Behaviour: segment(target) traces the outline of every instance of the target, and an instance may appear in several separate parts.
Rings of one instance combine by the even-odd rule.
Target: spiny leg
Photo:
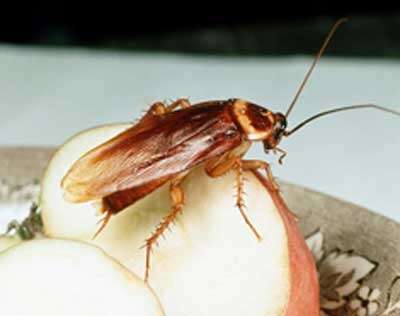
[[[205,166],[206,173],[211,177],[218,177],[237,167],[237,161],[241,160],[240,161],[240,166],[243,171],[263,169],[265,170],[269,181],[271,182],[275,190],[279,191],[279,187],[275,180],[271,170],[270,166],[267,162],[260,160],[243,160],[237,156],[225,155],[218,158],[218,160],[208,162]]]
[[[271,183],[273,188],[277,191],[279,192],[279,187],[274,178],[271,170],[269,164],[263,161],[259,160],[242,160],[243,168],[243,170],[256,171],[259,169],[263,169],[266,170],[267,176],[267,180]],[[297,215],[292,212],[291,212],[295,219],[298,220],[298,219]]]
[[[95,233],[92,238],[92,240],[96,238],[104,229],[109,222],[113,214],[110,209],[106,208],[104,208],[104,204],[102,208],[103,208],[102,213],[105,214],[97,223],[98,226],[100,223],[100,226]]]
[[[150,260],[153,244],[157,243],[157,241],[164,233],[171,223],[173,223],[177,216],[182,211],[184,202],[184,193],[180,185],[184,177],[179,177],[171,182],[170,189],[170,194],[172,205],[170,213],[166,216],[165,216],[161,222],[156,228],[152,235],[146,240],[144,246],[146,249],[145,282],[147,282],[149,276],[150,264]]]
[[[264,169],[266,172],[268,179],[272,184],[275,190],[279,192],[279,186],[276,182],[272,173],[270,166],[267,162],[260,160],[242,160],[242,166],[243,170],[247,171],[248,170],[253,170]]]
[[[152,114],[153,115],[162,115],[166,113],[172,112],[175,109],[179,107],[183,109],[191,106],[190,102],[186,99],[184,98],[180,98],[168,105],[164,105],[166,104],[162,102],[156,102],[152,104],[148,112]]]
[[[179,108],[186,109],[184,108],[189,108],[191,105],[188,99],[184,98],[179,98],[166,107],[166,112],[170,112],[179,107]]]
[[[236,204],[244,220],[259,241],[263,238],[261,236],[258,232],[247,216],[245,212],[245,206],[243,197],[244,191],[244,181],[242,164],[242,160],[238,157],[234,166],[234,169],[236,172],[237,189]]]
[[[240,157],[232,155],[227,154],[227,155],[222,156],[217,160],[206,163],[205,168],[206,172],[209,176],[214,178],[219,177],[225,174],[229,171],[232,170],[236,171],[237,189],[236,204],[243,218],[246,223],[250,228],[258,240],[261,240],[261,235],[257,231],[247,216],[245,212],[245,207],[243,198],[244,190],[244,181],[243,174],[242,161]]]
[[[230,157],[228,152],[228,154],[223,155],[214,159],[208,161],[205,165],[205,170],[208,175],[213,178],[216,178],[224,175],[234,168],[235,163],[237,158],[235,157]]]
[[[250,142],[244,142],[238,147],[231,151],[225,153],[219,156],[214,158],[207,161],[205,165],[205,170],[208,175],[214,178],[219,177],[234,169],[237,160],[245,154],[249,148],[251,144]]]
[[[138,123],[142,123],[146,121],[148,119],[155,116],[162,115],[166,113],[168,113],[172,111],[178,107],[182,108],[182,109],[190,107],[191,105],[188,99],[182,98],[180,98],[168,105],[162,102],[157,102],[153,103],[144,115],[139,121]]]

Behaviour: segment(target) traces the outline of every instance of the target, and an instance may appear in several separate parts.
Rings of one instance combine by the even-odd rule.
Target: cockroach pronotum
[[[283,137],[288,137],[310,122],[323,116],[337,112],[365,108],[372,108],[399,115],[399,112],[373,104],[363,104],[340,107],[325,111],[312,116],[291,129],[287,130],[287,119],[313,70],[338,26],[347,19],[343,18],[337,21],[326,38],[285,114],[273,112],[263,107],[241,99],[235,99],[208,101],[191,105],[187,99],[179,99],[168,105],[161,102],[155,102],[137,124],[103,144],[90,151],[74,163],[62,181],[66,199],[72,202],[83,202],[100,199],[104,216],[102,223],[95,236],[103,230],[112,216],[168,182],[170,186],[171,210],[145,242],[146,254],[146,265],[145,280],[149,279],[150,255],[153,246],[168,227],[182,211],[184,203],[184,193],[181,187],[181,182],[190,171],[199,164],[204,164],[205,173],[211,177],[218,177],[232,170],[237,174],[237,191],[236,204],[244,220],[257,239],[262,238],[245,213],[242,196],[243,190],[243,171],[265,170],[268,181],[278,190],[268,163],[261,160],[246,160],[242,158],[254,141],[262,141],[266,152],[280,153],[279,163],[287,153],[278,146]]]

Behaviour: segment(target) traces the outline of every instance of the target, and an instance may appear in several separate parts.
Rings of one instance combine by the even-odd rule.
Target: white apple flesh
[[[104,253],[101,249],[83,242],[49,239],[43,239],[24,242],[17,246],[8,249],[0,254],[0,279],[1,315],[33,316],[69,316],[73,315],[92,316],[128,315],[145,316],[160,316],[164,315],[160,304],[152,290],[139,278],[119,263]]]
[[[208,177],[201,166],[188,175],[183,184],[185,195],[185,204],[183,212],[164,239],[160,239],[159,247],[155,247],[152,257],[149,282],[159,296],[167,315],[183,316],[224,315],[319,316],[319,300],[317,275],[313,260],[295,222],[286,208],[280,204],[278,194],[270,195],[253,174],[247,173],[245,185],[247,214],[263,238],[259,243],[244,221],[235,205],[235,176],[231,173],[216,179]],[[131,125],[109,125],[82,132],[64,144],[51,161],[43,179],[40,203],[45,232],[49,236],[84,240],[96,244],[140,276],[144,276],[145,251],[139,248],[170,209],[168,186],[163,187],[114,216],[104,230],[95,240],[91,239],[96,230],[98,203],[73,204],[64,200],[60,183],[62,178],[74,162],[84,153],[126,129]]]

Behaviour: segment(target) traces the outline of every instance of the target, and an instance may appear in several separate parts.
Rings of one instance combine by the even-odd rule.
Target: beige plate
[[[299,215],[301,227],[317,262],[320,274],[322,315],[400,315],[400,225],[390,220],[354,205],[304,188],[289,184],[282,184],[282,190],[287,201],[292,210]],[[30,202],[35,199],[38,193],[40,176],[55,149],[48,148],[0,148],[0,231],[3,231],[9,218],[21,218],[26,211]]]

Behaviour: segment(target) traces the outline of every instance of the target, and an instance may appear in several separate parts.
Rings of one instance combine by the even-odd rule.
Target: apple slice
[[[167,315],[183,316],[224,315],[319,316],[319,290],[316,271],[312,257],[294,220],[278,194],[269,188],[267,183],[260,182],[254,174],[246,174],[245,186],[247,213],[251,220],[263,237],[262,241],[258,242],[242,218],[235,205],[235,178],[232,173],[217,179],[208,178],[201,167],[189,174],[182,185],[186,195],[184,211],[171,230],[154,250],[149,282],[159,296]],[[140,276],[144,276],[145,251],[139,248],[161,220],[169,211],[170,205],[168,187],[163,187],[113,217],[105,229],[95,240],[91,239],[96,230],[98,203],[72,204],[64,200],[60,184],[62,178],[74,161],[89,150],[129,127],[125,124],[95,128],[80,134],[69,140],[54,156],[44,176],[41,194],[41,207],[45,233],[52,237],[64,237],[84,240],[98,245]]]
[[[114,315],[159,316],[164,315],[160,304],[152,291],[143,281],[98,248],[83,242],[49,239],[27,241],[0,254],[0,291],[2,315],[35,316],[72,315],[99,316]]]

